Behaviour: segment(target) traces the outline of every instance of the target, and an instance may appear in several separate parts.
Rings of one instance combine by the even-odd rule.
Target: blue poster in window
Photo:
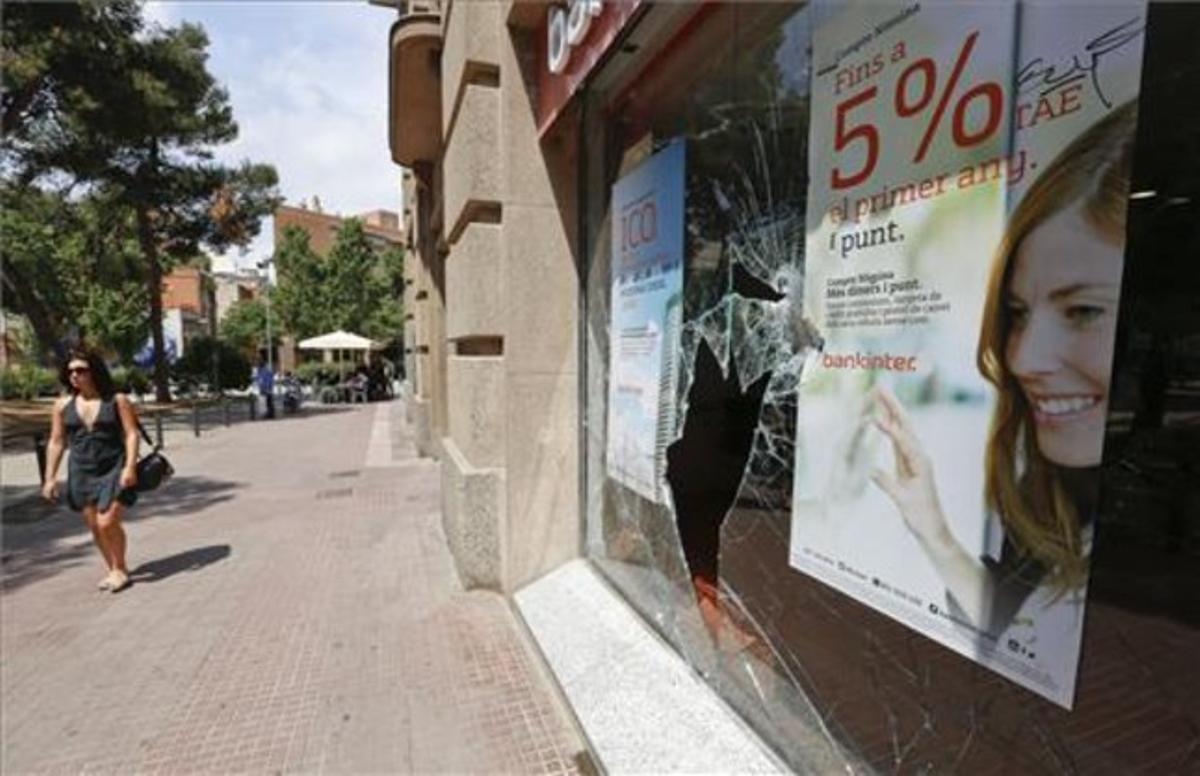
[[[682,312],[685,159],[685,142],[676,139],[615,183],[612,195],[612,283],[606,464],[608,476],[653,502],[665,502],[665,448],[674,435],[678,353]]]

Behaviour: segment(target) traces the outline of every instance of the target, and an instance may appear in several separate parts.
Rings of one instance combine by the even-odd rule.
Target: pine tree
[[[4,38],[22,42],[23,59],[5,58],[5,81],[11,70],[21,76],[4,93],[5,122],[12,120],[16,137],[4,146],[4,163],[30,183],[40,176],[66,175],[78,184],[104,190],[114,203],[131,211],[141,254],[155,356],[154,377],[157,399],[170,400],[162,323],[162,278],[174,263],[194,257],[204,245],[219,251],[232,244],[244,244],[257,234],[262,218],[277,206],[277,175],[272,167],[245,162],[235,168],[213,162],[213,148],[236,139],[237,129],[227,93],[206,69],[208,39],[201,27],[186,23],[174,28],[144,28],[137,3],[111,3],[120,11],[109,24],[101,3],[66,3],[66,10],[31,3],[10,36],[7,14]],[[103,26],[107,36],[77,45],[91,56],[77,61],[52,55],[55,40],[87,39],[83,28]],[[82,80],[57,71],[67,62],[93,70],[103,77]]]

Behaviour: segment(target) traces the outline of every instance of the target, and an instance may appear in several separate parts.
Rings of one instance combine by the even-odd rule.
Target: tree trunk
[[[27,318],[40,346],[40,353],[36,354],[36,359],[40,362],[50,355],[57,356],[60,328],[50,312],[34,292],[32,284],[14,267],[10,265],[5,267],[2,274],[5,293],[16,300],[19,311]]]
[[[171,398],[163,329],[162,280],[162,268],[159,261],[157,244],[151,224],[147,205],[140,203],[136,207],[139,243],[146,263],[146,280],[150,306],[149,322],[153,341],[153,378],[157,402],[171,402]]]
[[[29,83],[22,92],[10,95],[9,103],[4,108],[0,122],[0,131],[5,136],[11,136],[16,130],[24,128],[18,125],[23,123],[21,114],[29,107],[46,81],[43,77]]]

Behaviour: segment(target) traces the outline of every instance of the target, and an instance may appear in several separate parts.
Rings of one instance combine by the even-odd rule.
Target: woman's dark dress
[[[79,416],[74,396],[67,404],[64,418],[70,451],[67,490],[67,501],[72,509],[79,511],[89,503],[94,503],[101,512],[108,509],[114,498],[127,506],[134,504],[138,495],[133,489],[121,489],[119,484],[120,474],[125,462],[124,431],[114,398],[102,400],[93,425],[90,430]]]

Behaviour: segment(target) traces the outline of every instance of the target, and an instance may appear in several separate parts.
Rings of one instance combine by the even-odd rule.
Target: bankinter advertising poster
[[[606,465],[609,476],[655,503],[664,503],[665,447],[673,430],[678,351],[682,313],[683,218],[685,147],[682,140],[673,141],[614,183],[612,197],[612,277],[610,363]]]
[[[1064,707],[1073,705],[1117,315],[1145,9],[1141,2],[1089,3],[1087,13],[1059,2],[895,3],[871,1],[819,5],[814,41],[805,303],[826,344],[807,364],[798,402],[796,474],[790,560],[796,568]]]

